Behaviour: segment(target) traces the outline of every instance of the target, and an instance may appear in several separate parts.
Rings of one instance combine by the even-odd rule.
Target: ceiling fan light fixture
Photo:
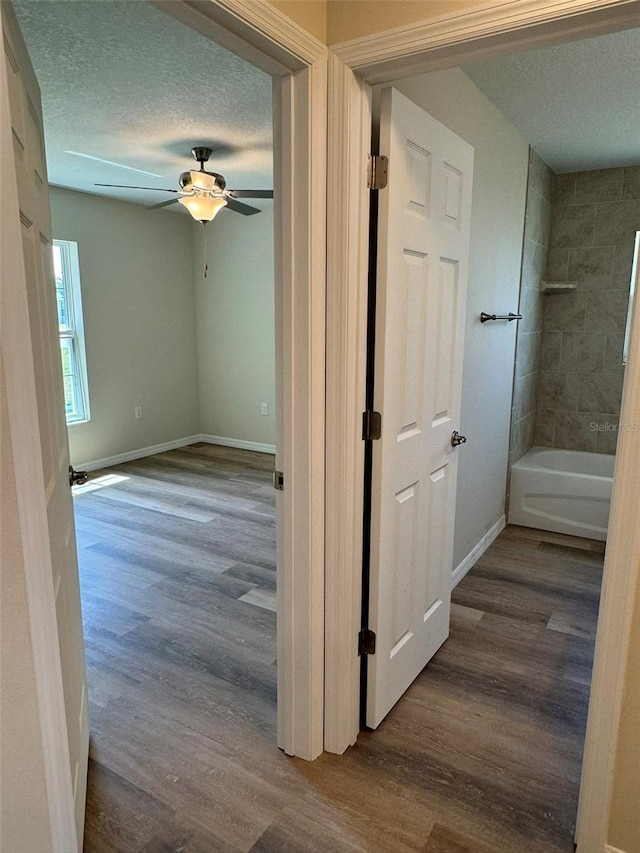
[[[227,205],[227,200],[222,197],[218,197],[196,194],[178,199],[179,203],[183,205],[190,213],[195,220],[200,221],[203,225],[207,222],[212,221],[219,211]]]

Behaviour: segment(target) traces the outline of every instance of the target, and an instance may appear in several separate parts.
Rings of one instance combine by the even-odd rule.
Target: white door
[[[389,186],[379,192],[378,269],[376,308],[375,409],[382,414],[381,439],[373,444],[369,626],[376,634],[376,653],[368,656],[366,724],[373,728],[377,726],[448,637],[457,464],[461,447],[452,447],[452,435],[459,425],[473,162],[473,148],[398,92],[386,88],[381,99],[380,153],[389,157]]]
[[[30,623],[39,687],[39,706],[49,797],[53,847],[69,853],[82,845],[88,750],[88,723],[83,641],[72,500],[69,482],[69,460],[51,243],[52,238],[39,87],[10,3],[2,3],[5,66],[2,83],[2,114],[3,270],[11,266],[11,277],[2,281],[3,355],[14,456],[22,498],[20,513],[30,605],[25,617]]]

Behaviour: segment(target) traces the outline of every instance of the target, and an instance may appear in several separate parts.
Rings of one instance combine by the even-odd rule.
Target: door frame
[[[277,493],[277,573],[278,745],[288,754],[311,760],[322,752],[324,728],[324,581],[325,361],[326,199],[323,183],[316,178],[326,170],[327,47],[269,4],[242,0],[149,0],[153,4],[273,77],[274,121],[275,263],[277,469],[284,472],[284,490]]]
[[[326,162],[326,102],[327,48],[270,5],[243,0],[170,0],[157,6],[273,76],[275,124],[274,187],[277,196],[275,234],[276,277],[276,355],[279,378],[277,393],[279,424],[277,465],[285,474],[285,489],[278,497],[278,744],[286,753],[311,760],[323,750],[324,640],[324,410],[326,198],[322,181]],[[77,845],[71,788],[64,781],[68,758],[59,654],[54,638],[56,621],[55,594],[51,578],[42,470],[37,463],[40,442],[29,337],[18,333],[25,328],[26,292],[22,281],[20,241],[7,238],[19,228],[19,205],[15,188],[8,187],[2,198],[2,261],[3,281],[2,348],[25,567],[30,624],[36,670],[37,699],[54,850],[66,853]],[[2,159],[14,156],[9,139],[2,147]],[[8,105],[2,97],[3,116]]]
[[[362,486],[364,475],[364,455],[360,432],[361,414],[364,409],[367,260],[369,204],[366,183],[366,155],[371,149],[371,86],[476,60],[496,57],[516,50],[563,42],[637,26],[640,2],[633,0],[513,0],[507,3],[486,2],[472,11],[447,15],[433,20],[331,46],[329,69],[327,347],[327,420],[326,613],[325,750],[341,753],[356,741],[359,730],[357,637],[360,625],[362,542]],[[622,435],[618,450],[609,539],[604,576],[581,789],[578,828],[579,853],[602,853],[606,838],[624,674],[625,651],[629,645],[635,579],[628,577],[627,566],[639,564],[640,532],[635,523],[639,506],[640,468],[634,461],[630,435]],[[621,420],[640,423],[640,331],[637,327],[629,360]],[[343,199],[349,198],[348,212]]]

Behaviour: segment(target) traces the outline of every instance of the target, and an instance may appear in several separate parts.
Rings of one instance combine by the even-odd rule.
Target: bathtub
[[[606,537],[610,506],[615,456],[611,455],[568,450],[534,447],[511,467],[509,523],[604,541]]]

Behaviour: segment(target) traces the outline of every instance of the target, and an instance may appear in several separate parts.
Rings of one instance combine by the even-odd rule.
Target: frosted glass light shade
[[[193,218],[203,223],[213,220],[213,219],[221,209],[227,205],[227,200],[220,197],[209,197],[201,195],[191,195],[177,199],[184,207],[188,209]]]

